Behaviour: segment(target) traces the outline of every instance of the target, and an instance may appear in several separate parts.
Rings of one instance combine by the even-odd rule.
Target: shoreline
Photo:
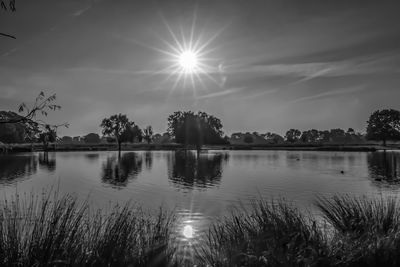
[[[232,145],[206,145],[202,147],[202,151],[213,150],[219,150],[223,151],[232,150],[261,150],[270,151],[274,150],[285,151],[324,151],[347,152],[372,152],[380,150],[400,150],[399,145],[385,146],[374,144],[290,144],[268,145],[250,145],[234,144]],[[72,151],[117,151],[117,146],[114,144],[72,144],[53,144],[49,145],[48,152],[57,151],[63,152]],[[179,144],[172,143],[166,144],[139,144],[122,144],[122,151],[175,151],[184,150],[184,146]],[[42,144],[10,144],[7,150],[7,153],[30,152],[43,151],[43,147]]]

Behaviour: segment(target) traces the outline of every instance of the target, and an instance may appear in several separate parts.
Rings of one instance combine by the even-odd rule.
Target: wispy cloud
[[[204,99],[217,97],[221,96],[225,96],[231,94],[241,91],[245,89],[245,87],[240,87],[242,88],[232,88],[222,91],[212,93],[196,97],[199,99]]]
[[[296,103],[313,100],[325,98],[334,96],[345,95],[357,92],[363,91],[366,88],[363,86],[357,86],[355,87],[339,89],[312,95],[301,97],[294,100],[290,102],[291,104]]]
[[[87,6],[76,11],[72,14],[72,16],[77,17],[82,15],[87,11],[92,8],[91,4],[90,6]]]
[[[381,54],[375,54],[361,57],[351,58],[347,60],[335,61],[298,63],[270,64],[249,63],[232,65],[225,67],[225,72],[231,74],[244,73],[267,76],[284,76],[297,79],[297,83],[303,82],[321,77],[337,77],[357,75],[364,75],[380,73],[399,72],[400,68],[393,65],[393,62],[398,62],[400,59],[398,52],[394,51],[393,52]]]

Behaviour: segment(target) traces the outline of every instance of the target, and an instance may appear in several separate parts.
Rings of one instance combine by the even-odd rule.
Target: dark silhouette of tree
[[[200,150],[203,144],[224,144],[227,142],[223,138],[222,125],[221,121],[217,118],[204,112],[199,112],[196,114],[191,111],[184,112],[178,111],[168,117],[168,131],[174,138],[177,143],[185,144],[185,146],[190,145],[195,145],[197,150]]]
[[[355,134],[355,130],[352,128],[348,128],[347,133],[351,135]]]
[[[303,131],[303,132],[300,138],[301,141],[307,143],[314,143],[318,142],[319,138],[319,131],[315,129],[310,129],[312,130]]]
[[[100,141],[100,136],[96,133],[90,133],[84,137],[84,142],[87,143],[100,143],[101,139]]]
[[[28,130],[24,123],[5,123],[4,124],[0,124],[0,142],[9,143],[21,143],[25,142],[25,140],[28,134]],[[10,112],[0,111],[0,116],[15,116],[19,116],[18,115],[12,112]],[[4,113],[8,114],[4,115]]]
[[[46,125],[44,130],[40,132],[38,137],[38,141],[43,143],[43,147],[44,151],[48,151],[48,147],[49,143],[54,142],[56,141],[57,137],[56,130],[49,125]]]
[[[392,109],[385,109],[383,110],[378,110],[372,113],[369,118],[367,122],[367,139],[370,140],[383,141],[383,145],[386,146],[386,140],[400,140],[400,111]]]
[[[254,141],[254,139],[252,135],[250,134],[246,134],[243,139],[244,142],[248,144],[253,143]]]
[[[126,128],[121,137],[124,143],[125,142],[130,142],[132,143],[136,141],[141,142],[142,142],[143,136],[142,130],[136,125],[132,126],[130,126]]]
[[[72,143],[73,141],[72,137],[70,136],[63,136],[60,141],[64,143]]]
[[[48,131],[48,128],[52,128],[55,132],[60,126],[68,127],[68,123],[64,123],[57,125],[52,125],[47,123],[42,120],[39,116],[47,116],[48,112],[57,110],[61,109],[61,106],[55,104],[56,96],[55,94],[51,95],[47,97],[44,92],[40,92],[36,98],[34,103],[31,107],[24,103],[20,104],[18,111],[20,113],[26,113],[22,115],[10,111],[8,112],[0,112],[0,126],[7,125],[15,125],[16,128],[23,128],[25,137],[24,136],[24,141],[33,141],[38,138],[40,133],[44,133]],[[8,126],[8,128],[13,128],[13,126]]]
[[[143,137],[145,141],[149,144],[151,143],[153,135],[153,131],[152,126],[147,126],[143,131]]]
[[[333,142],[338,142],[342,143],[345,142],[346,138],[346,133],[343,129],[337,128],[335,129],[331,129],[330,132],[330,141]]]
[[[319,131],[319,141],[322,143],[326,143],[330,141],[330,132],[327,130],[322,130],[324,131]]]
[[[284,142],[284,138],[278,134],[269,132],[266,132],[268,133],[262,135],[266,140],[273,144],[283,143]]]
[[[121,143],[131,141],[134,139],[136,132],[134,129],[134,122],[129,121],[126,115],[121,114],[116,114],[104,119],[100,125],[103,129],[102,134],[106,136],[115,138],[118,145],[118,151],[121,152]]]
[[[296,129],[291,129],[287,131],[285,135],[285,140],[288,142],[293,143],[298,142],[301,135],[301,134],[300,130]]]
[[[30,108],[26,103],[22,103],[19,105],[18,112],[22,113],[25,112],[25,115],[18,115],[12,112],[9,114],[0,114],[0,124],[9,123],[24,123],[29,124],[31,123],[44,125],[46,124],[42,120],[37,118],[38,113],[43,116],[47,116],[49,111],[53,111],[61,109],[61,106],[54,104],[54,102],[56,99],[56,94],[51,95],[47,97],[45,96],[44,92],[40,92],[36,98],[34,103]]]

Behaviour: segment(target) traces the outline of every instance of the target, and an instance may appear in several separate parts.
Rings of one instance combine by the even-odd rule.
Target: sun
[[[165,67],[155,73],[165,74],[165,82],[174,80],[169,92],[172,93],[178,85],[182,90],[192,89],[195,99],[199,88],[199,83],[204,90],[208,90],[208,86],[207,81],[212,81],[215,85],[220,86],[220,67],[221,58],[217,57],[219,48],[213,44],[215,40],[220,35],[224,28],[216,31],[208,32],[204,30],[196,30],[196,11],[195,13],[191,27],[181,26],[173,29],[163,18],[167,31],[167,36],[159,36],[160,41],[160,45],[164,45],[164,47],[149,47],[165,55],[160,60]]]
[[[183,51],[179,56],[178,61],[181,68],[184,73],[191,73],[195,72],[198,67],[198,57],[195,52],[189,50],[187,51]]]

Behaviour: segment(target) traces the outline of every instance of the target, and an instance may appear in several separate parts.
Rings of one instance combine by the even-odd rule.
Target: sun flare
[[[192,51],[188,50],[181,53],[178,60],[179,60],[179,64],[184,72],[187,73],[191,73],[195,72],[198,66],[198,59],[196,53]]]
[[[165,68],[161,69],[158,73],[166,74],[166,81],[170,80],[174,80],[170,93],[179,85],[183,90],[192,88],[194,97],[196,97],[199,83],[203,89],[208,90],[208,87],[205,82],[211,81],[218,86],[221,84],[219,81],[221,59],[214,57],[217,49],[215,46],[211,47],[215,39],[219,36],[223,29],[208,34],[203,30],[196,29],[196,15],[195,13],[191,27],[179,27],[173,30],[171,26],[164,20],[167,31],[167,38],[165,39],[160,37],[160,41],[165,47],[161,48],[152,47],[157,51],[167,56],[161,60],[165,63]]]

